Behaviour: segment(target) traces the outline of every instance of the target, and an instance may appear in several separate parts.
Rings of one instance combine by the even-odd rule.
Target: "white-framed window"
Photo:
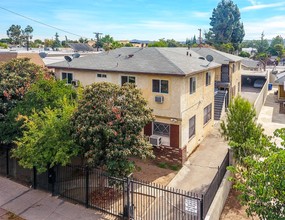
[[[170,135],[170,125],[165,123],[155,122],[153,122],[153,134],[156,135],[169,137]]]
[[[107,78],[107,75],[105,74],[97,74],[97,77],[100,78]]]
[[[126,83],[134,83],[135,85],[136,81],[136,78],[133,76],[121,76],[121,85],[124,85]]]
[[[62,80],[66,80],[67,82],[67,84],[71,84],[73,80],[73,74],[72,73],[62,72],[61,74],[61,78]]]
[[[211,72],[207,72],[206,75],[206,86],[210,85],[211,83]]]
[[[195,132],[196,128],[195,130],[196,126],[196,116],[195,115],[189,119],[189,139],[193,137],[195,134]]]
[[[190,94],[192,94],[196,92],[196,77],[190,77]]]
[[[210,104],[204,108],[204,125],[209,121],[211,120],[212,116],[212,103]]]
[[[169,91],[168,80],[163,80],[153,79],[152,82],[152,92],[163,93],[168,94]]]

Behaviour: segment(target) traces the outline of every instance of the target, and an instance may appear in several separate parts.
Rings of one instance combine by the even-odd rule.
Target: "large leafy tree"
[[[285,167],[285,151],[280,148],[269,152],[269,154],[261,159],[257,159],[251,155],[247,155],[246,161],[248,165],[246,170],[239,167],[231,167],[231,170],[235,172],[236,176],[233,187],[241,192],[239,197],[241,204],[246,206],[246,211],[249,216],[258,216],[262,220],[278,220],[285,219],[285,211],[284,207],[285,199],[285,183],[284,179]],[[283,141],[282,144],[284,148],[285,134],[285,128],[274,131],[276,137],[281,137]]]
[[[39,173],[46,171],[47,169],[59,164],[63,165],[63,166],[70,162],[71,158],[79,153],[80,148],[76,145],[71,136],[71,129],[72,129],[70,121],[76,105],[65,97],[64,97],[58,101],[60,106],[56,108],[46,107],[42,111],[36,112],[34,111],[29,117],[25,116],[19,116],[18,118],[24,120],[23,128],[24,128],[23,136],[15,141],[17,147],[12,150],[12,155],[18,159],[20,165],[26,168],[31,168],[36,167]]]
[[[77,92],[71,87],[73,86],[66,85],[65,81],[60,81],[53,78],[46,78],[42,77],[37,81],[31,85],[31,86],[24,96],[22,100],[18,102],[16,107],[9,111],[5,120],[1,124],[1,130],[2,128],[1,137],[2,141],[6,143],[12,143],[18,138],[22,137],[23,127],[22,129],[23,120],[15,120],[18,115],[23,115],[28,116],[32,115],[34,111],[39,112],[43,110],[48,107],[52,109],[61,107],[61,101],[64,96],[69,100],[75,100],[77,97]]]
[[[51,77],[47,69],[41,67],[30,62],[28,58],[22,58],[20,59],[13,59],[6,63],[0,64],[0,128],[1,128],[3,122],[6,118],[9,111],[10,111],[17,105],[18,101],[22,100],[25,94],[30,87],[32,83],[33,83],[42,76]],[[0,135],[0,143],[2,142],[1,137],[3,136]],[[3,131],[3,129],[0,129],[0,134]]]
[[[232,43],[236,50],[239,44],[241,43],[245,34],[243,24],[240,20],[240,13],[237,5],[232,2],[234,1],[228,0],[222,0],[217,7],[213,9],[212,15],[210,23],[211,26],[210,31],[206,36],[209,42],[213,42],[215,44],[223,44]]]
[[[260,124],[257,124],[256,119],[256,113],[254,108],[249,101],[246,100],[239,96],[236,96],[231,102],[228,108],[227,116],[226,120],[222,121],[221,126],[221,133],[229,142],[229,144],[234,154],[234,158],[236,159],[237,163],[243,166],[247,166],[245,159],[248,155],[251,155],[259,158],[264,156],[269,153],[265,147],[269,145],[269,138],[263,134],[263,130]]]
[[[276,37],[272,39],[269,49],[270,54],[274,56],[279,56],[280,54],[280,48],[284,48],[284,39],[282,38],[283,37],[279,35],[277,36]],[[278,45],[277,47],[275,46]]]
[[[254,107],[247,101],[237,96],[229,106],[226,122],[224,120],[221,125],[221,132],[229,141],[229,146],[233,149],[235,161],[235,165],[229,168],[235,175],[232,179],[234,183],[233,187],[239,191],[241,204],[246,206],[246,211],[249,216],[258,216],[261,220],[270,219],[284,219],[285,215],[284,205],[285,191],[284,173],[285,171],[285,151],[277,147],[276,144],[271,142],[271,139],[264,134],[261,126],[256,123],[256,117]],[[274,135],[282,139],[283,148],[285,143],[285,129],[276,130]]]
[[[121,87],[117,85],[109,83],[95,83],[85,89],[83,97],[79,104],[78,108],[72,119],[74,128],[74,136],[78,144],[84,148],[86,158],[88,163],[105,169],[114,176],[125,176],[131,173],[135,169],[134,163],[128,160],[128,156],[138,156],[144,158],[148,156],[152,156],[152,147],[141,133],[144,126],[153,120],[151,110],[147,107],[147,103],[142,96],[141,92],[132,84],[126,84]]]

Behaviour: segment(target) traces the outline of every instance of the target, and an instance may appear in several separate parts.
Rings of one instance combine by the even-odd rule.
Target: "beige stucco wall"
[[[234,96],[238,95],[240,93],[241,89],[241,62],[236,62],[234,63],[230,63],[230,89],[229,93],[230,95],[230,99]],[[233,68],[233,65],[235,65],[235,68]],[[233,69],[235,69],[234,73],[233,70]]]
[[[179,135],[180,133],[179,142],[179,147],[182,148],[187,147],[187,157],[206,136],[212,128],[214,119],[214,83],[216,74],[220,73],[221,67],[211,70],[211,84],[206,87],[206,71],[192,75],[196,77],[196,91],[194,94],[190,94],[190,76],[182,77],[184,76],[171,76],[159,74],[142,74],[138,73],[134,74],[128,74],[108,72],[100,72],[102,74],[106,74],[108,78],[98,78],[97,75],[99,72],[84,70],[72,70],[56,69],[56,75],[60,80],[61,72],[68,72],[73,73],[73,79],[79,80],[84,87],[95,82],[105,81],[121,85],[121,75],[136,76],[136,86],[142,90],[143,95],[147,100],[150,108],[152,108],[157,121],[169,124],[179,125]],[[168,80],[169,84],[169,94],[156,93],[152,92],[152,79]],[[196,114],[196,133],[194,137],[189,140],[189,119]],[[212,119],[204,126],[204,108],[212,102]],[[164,96],[164,104],[159,104],[154,101],[156,95],[160,95]]]
[[[143,95],[147,100],[149,105],[154,111],[154,115],[162,117],[173,118],[179,119],[181,114],[180,113],[180,100],[181,88],[180,84],[183,77],[173,76],[169,76],[160,74],[129,74],[109,72],[99,72],[84,70],[72,70],[56,69],[56,75],[59,80],[61,76],[61,72],[68,72],[73,73],[73,79],[77,79],[81,82],[83,86],[89,85],[95,82],[110,82],[116,84],[121,85],[121,76],[136,76],[136,84],[138,88],[142,90]],[[152,79],[168,80],[169,85],[169,90],[168,94],[160,93],[156,93],[152,92]],[[164,103],[160,104],[155,102],[155,96],[164,96]],[[106,74],[108,78],[98,78],[96,73]]]
[[[187,156],[194,150],[207,135],[212,128],[214,119],[214,88],[215,74],[221,70],[219,68],[209,71],[211,74],[211,84],[206,87],[206,71],[196,74],[192,76],[196,77],[196,92],[190,95],[190,76],[184,78],[183,84],[182,89],[183,87],[181,102],[181,116],[182,120],[180,128],[180,138],[181,148],[186,147]],[[189,140],[189,119],[196,115],[196,127],[195,135]],[[212,119],[208,123],[204,125],[204,108],[212,103]]]

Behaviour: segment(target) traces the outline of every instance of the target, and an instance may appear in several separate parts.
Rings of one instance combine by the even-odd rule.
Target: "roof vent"
[[[204,60],[206,59],[203,57],[199,57],[199,59]]]
[[[133,57],[135,55],[133,54],[129,54],[128,57],[129,58]]]
[[[190,55],[189,54],[188,50],[186,53],[186,56]]]

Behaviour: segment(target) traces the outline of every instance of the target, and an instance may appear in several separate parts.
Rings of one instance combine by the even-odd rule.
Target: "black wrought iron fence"
[[[214,178],[208,188],[206,192],[203,196],[203,219],[205,218],[210,207],[218,190],[221,183],[227,170],[226,168],[229,166],[229,150],[222,163],[218,168],[217,172]]]
[[[94,168],[70,165],[65,167],[57,166],[50,169],[46,173],[38,174],[35,169],[25,169],[19,166],[16,160],[9,157],[9,148],[0,148],[0,174],[8,176],[27,185],[31,185],[35,188],[43,189],[51,192],[55,195],[59,195],[63,197],[86,206],[88,208],[93,208],[120,218],[144,220],[158,220],[163,219],[168,220],[199,220],[204,219],[209,209],[226,171],[226,168],[229,164],[229,152],[225,157],[214,178],[205,194],[203,195],[167,187],[156,184],[134,179],[130,176],[126,178],[118,178],[110,176],[100,170]]]

